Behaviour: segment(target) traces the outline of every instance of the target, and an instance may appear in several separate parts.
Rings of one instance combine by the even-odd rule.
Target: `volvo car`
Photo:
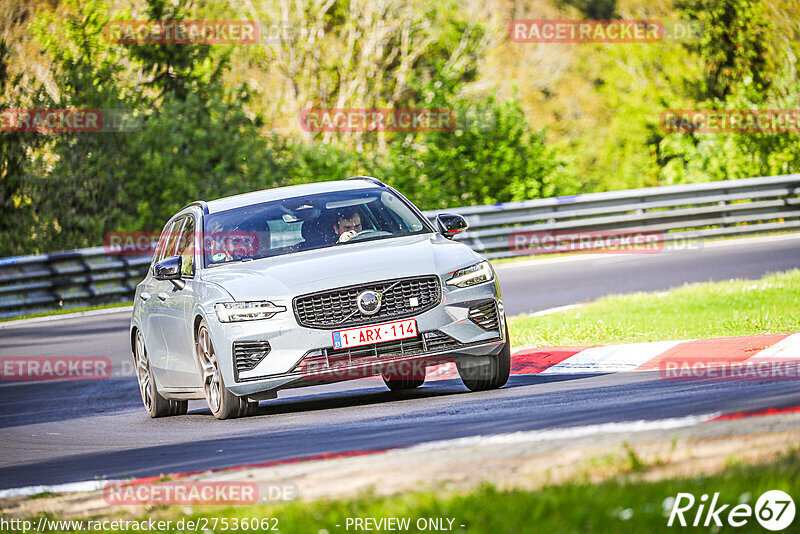
[[[174,215],[166,224],[155,247],[152,263],[144,279],[137,285],[130,329],[130,342],[143,405],[151,417],[185,414],[190,399],[205,399],[213,415],[220,419],[253,415],[260,401],[276,398],[280,390],[380,375],[390,390],[409,390],[423,385],[427,367],[453,362],[464,385],[472,391],[502,387],[508,380],[510,368],[510,345],[499,285],[490,262],[453,238],[468,228],[464,217],[441,212],[431,221],[401,194],[373,177],[354,178],[264,190],[211,201],[194,201]]]

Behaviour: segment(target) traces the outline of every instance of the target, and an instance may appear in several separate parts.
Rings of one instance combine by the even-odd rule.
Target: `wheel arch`
[[[192,328],[193,336],[195,343],[197,340],[197,332],[201,321],[205,320],[205,317],[201,314],[199,312],[195,312],[195,316],[193,320],[193,324]]]
[[[136,324],[132,324],[130,329],[129,336],[130,346],[131,350],[131,354],[134,354],[135,352],[136,335],[139,330],[139,328]]]
[[[194,312],[192,322],[192,328],[191,332],[192,338],[192,345],[194,348],[194,358],[197,364],[202,368],[202,363],[199,358],[196,348],[198,343],[198,330],[201,322],[204,321],[208,324],[208,320],[205,316],[204,310],[200,307],[197,307]]]

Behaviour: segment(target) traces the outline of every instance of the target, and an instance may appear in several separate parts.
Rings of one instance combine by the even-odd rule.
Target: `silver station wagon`
[[[151,417],[186,414],[188,400],[205,398],[213,415],[220,419],[253,415],[260,400],[276,398],[278,390],[380,375],[391,390],[412,389],[424,384],[426,367],[453,361],[465,386],[472,391],[503,387],[510,372],[510,347],[500,291],[492,266],[481,256],[451,238],[468,227],[459,215],[439,214],[434,225],[404,196],[372,177],[356,178],[266,190],[205,202],[193,202],[172,217],[161,234],[149,272],[136,289],[130,339],[143,403]]]

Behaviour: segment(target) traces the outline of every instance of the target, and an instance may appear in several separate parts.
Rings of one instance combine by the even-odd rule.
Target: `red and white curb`
[[[699,340],[670,341],[587,347],[566,346],[561,347],[528,348],[519,350],[512,355],[511,375],[523,375],[538,374],[547,375],[609,373],[663,369],[668,362],[692,366],[744,365],[748,363],[800,361],[800,333],[788,334],[775,334]],[[457,378],[458,374],[454,364],[448,363],[430,367],[427,372],[425,380],[443,380]]]
[[[800,361],[800,333],[794,333],[684,341],[668,341],[592,347],[555,347],[522,349],[512,355],[512,375],[527,375],[588,374],[656,370],[665,362],[676,361],[688,362],[692,365],[746,364],[750,362],[777,362]],[[403,450],[424,451],[466,446],[508,444],[569,439],[596,435],[673,429],[711,422],[800,412],[800,406],[779,409],[773,408],[761,411],[725,414],[715,413],[649,421],[645,420],[609,423],[492,435],[484,435],[422,443]],[[96,480],[48,486],[37,486],[0,490],[0,499],[33,495],[44,492],[61,493],[98,491],[109,485],[131,485],[157,483],[164,475],[130,480]],[[225,472],[274,466],[291,463],[319,461],[388,452],[390,449],[353,451],[327,454],[239,466],[231,468],[170,474],[170,479],[179,479],[208,473]],[[446,380],[458,377],[454,363],[447,363],[428,368],[425,380]]]

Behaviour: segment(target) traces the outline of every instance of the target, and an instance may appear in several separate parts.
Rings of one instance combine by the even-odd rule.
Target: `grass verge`
[[[416,522],[421,518],[452,520],[452,532],[482,533],[549,532],[670,532],[667,522],[673,501],[678,492],[692,493],[698,502],[685,516],[689,525],[694,520],[701,495],[719,492],[718,505],[730,504],[720,517],[724,523],[731,508],[740,502],[754,507],[759,496],[766,491],[778,489],[796,497],[800,494],[800,456],[795,449],[777,460],[757,465],[734,464],[721,472],[705,476],[648,481],[641,469],[596,484],[580,481],[545,486],[538,490],[500,490],[486,484],[465,493],[411,492],[389,497],[366,495],[347,500],[297,502],[281,505],[263,505],[188,509],[180,507],[153,509],[146,519],[171,519],[172,527],[163,532],[180,532],[174,523],[178,520],[207,521],[209,531],[215,518],[228,518],[228,525],[250,518],[276,518],[278,531],[285,533],[336,533],[356,530],[352,524],[346,529],[348,518],[409,518],[409,532],[420,532]],[[720,531],[765,532],[752,515],[744,526],[734,529],[726,526]],[[67,529],[48,532],[74,532]],[[702,531],[720,532],[707,528]]]
[[[530,346],[588,345],[705,338],[795,332],[800,331],[800,270],[796,269],[788,272],[769,275],[757,280],[736,280],[714,283],[688,284],[670,291],[653,293],[639,293],[606,297],[580,308],[541,317],[519,316],[510,319],[509,326],[513,347]]]

